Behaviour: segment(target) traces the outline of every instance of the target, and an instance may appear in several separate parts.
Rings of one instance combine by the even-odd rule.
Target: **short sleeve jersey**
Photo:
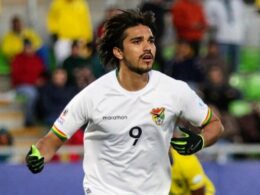
[[[54,133],[62,138],[67,139],[71,137],[82,125],[88,123],[84,135],[84,155],[83,166],[85,175],[83,184],[86,194],[105,195],[142,195],[146,194],[153,195],[168,195],[171,182],[171,168],[168,155],[168,151],[170,146],[170,141],[176,121],[180,116],[190,121],[193,125],[200,126],[207,120],[209,113],[208,107],[184,82],[175,80],[157,71],[149,71],[149,83],[141,90],[130,92],[121,87],[116,76],[116,71],[111,71],[94,82],[89,85],[73,98],[56,121],[52,129]]]

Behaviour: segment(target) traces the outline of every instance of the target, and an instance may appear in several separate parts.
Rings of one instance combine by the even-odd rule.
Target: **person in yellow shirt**
[[[11,27],[10,31],[6,32],[3,37],[1,45],[1,48],[3,53],[8,60],[10,60],[17,54],[22,52],[23,48],[23,44],[25,39],[29,39],[32,44],[33,49],[36,51],[42,46],[42,40],[41,38],[33,29],[25,27],[22,22],[21,18],[17,15],[16,15],[12,17],[11,22]]]
[[[259,8],[260,8],[260,0],[255,0],[255,6]]]
[[[255,0],[254,5],[256,9],[256,10],[258,13],[259,15],[260,13],[260,0]]]
[[[58,65],[62,63],[65,58],[69,56],[70,52],[71,44],[74,40],[81,40],[88,43],[93,40],[93,29],[91,20],[91,16],[89,8],[87,1],[83,0],[53,0],[49,8],[47,16],[47,28],[48,32],[52,38],[53,43],[54,51]]]
[[[202,166],[199,161],[196,155],[181,155],[175,150],[171,148],[170,153],[170,160],[172,164],[172,170],[171,168],[172,176],[172,183],[169,195],[214,195],[215,193],[215,189],[214,185],[210,179],[207,176],[204,171]]]

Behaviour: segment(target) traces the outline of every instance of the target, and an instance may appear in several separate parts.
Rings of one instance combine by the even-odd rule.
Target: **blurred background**
[[[154,69],[165,73],[174,78],[186,81],[217,114],[222,120],[225,127],[225,133],[217,144],[198,153],[200,159],[206,172],[215,184],[217,191],[217,195],[258,195],[260,190],[260,31],[260,1],[254,0],[130,0],[0,0],[0,195],[23,194],[83,194],[82,185],[83,172],[81,163],[83,151],[83,127],[61,148],[51,163],[46,166],[44,172],[38,175],[32,175],[27,169],[24,163],[24,159],[29,147],[49,130],[52,124],[72,97],[86,86],[110,70],[104,68],[99,60],[97,49],[97,42],[104,32],[104,20],[120,12],[117,9],[136,8],[153,11],[157,21],[157,31],[156,35],[157,53]]]

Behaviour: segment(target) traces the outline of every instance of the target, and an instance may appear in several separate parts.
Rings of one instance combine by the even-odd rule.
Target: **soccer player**
[[[90,84],[72,99],[55,122],[49,133],[32,146],[26,157],[27,166],[34,173],[40,172],[46,162],[49,162],[58,149],[84,124],[88,124],[85,130],[84,141],[84,155],[83,166],[85,174],[83,185],[86,194],[101,195],[142,195],[146,194],[153,195],[168,195],[170,189],[171,179],[170,166],[168,151],[171,143],[180,153],[187,154],[194,153],[203,148],[211,145],[216,142],[223,132],[222,122],[211,112],[211,110],[184,82],[175,80],[157,71],[152,70],[156,50],[154,32],[154,18],[152,13],[148,12],[143,13],[135,10],[125,10],[110,19],[105,23],[105,32],[99,44],[100,57],[106,66],[112,65],[116,68]],[[186,131],[189,136],[171,139],[173,132],[173,128],[178,117],[183,117],[193,124],[202,128],[201,133],[197,134],[191,131]]]
[[[171,149],[172,177],[172,181],[170,193],[169,195],[177,195],[175,194],[182,195],[214,195],[215,193],[215,189],[214,185],[210,179],[208,178],[203,169],[196,155],[181,155],[175,150]]]

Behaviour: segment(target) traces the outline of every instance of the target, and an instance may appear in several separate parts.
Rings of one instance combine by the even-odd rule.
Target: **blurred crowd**
[[[241,0],[148,0],[140,3],[139,8],[144,11],[153,11],[155,15],[157,28],[156,36],[157,54],[155,58],[155,69],[161,71],[174,78],[186,81],[215,111],[223,121],[225,128],[225,133],[222,139],[223,143],[227,142],[238,143],[260,143],[260,97],[259,93],[260,61],[254,67],[257,68],[244,71],[241,70],[241,54],[244,49],[244,40],[248,21],[246,21],[245,10],[246,2]],[[104,24],[105,20],[120,12],[119,7],[115,4],[108,6],[103,14],[103,18],[96,27],[92,24],[91,13],[89,9],[88,1],[80,0],[53,0],[49,6],[46,22],[46,28],[50,40],[44,42],[35,29],[26,26],[22,18],[18,15],[14,15],[10,20],[10,29],[6,29],[6,33],[0,38],[0,74],[9,76],[11,81],[11,89],[16,91],[17,96],[22,97],[23,101],[25,118],[24,125],[29,127],[40,123],[50,127],[54,121],[71,98],[83,88],[110,70],[104,69],[99,59],[97,50],[98,40],[104,34]],[[167,28],[172,28],[173,34],[173,43],[163,44],[164,38]],[[256,12],[260,11],[260,1],[256,0],[255,4],[251,2]],[[171,26],[166,26],[166,19],[169,15],[171,19]]]

